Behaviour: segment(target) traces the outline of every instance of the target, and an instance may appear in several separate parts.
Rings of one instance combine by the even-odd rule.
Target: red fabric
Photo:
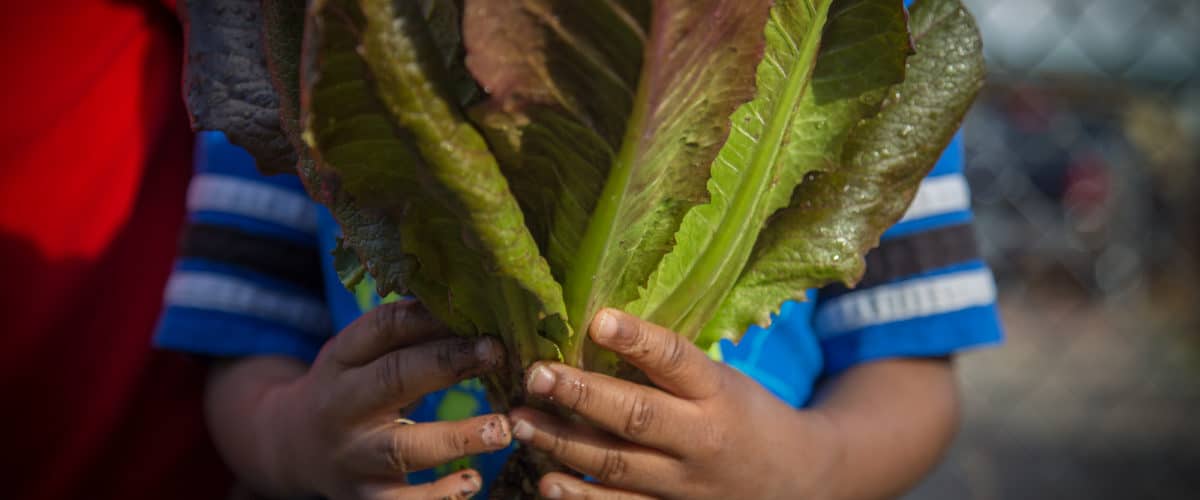
[[[180,30],[170,11],[159,2],[104,1],[14,2],[0,18],[0,107],[6,115],[0,122],[0,267],[5,285],[0,307],[0,394],[4,394],[0,460],[5,498],[213,499],[226,497],[230,480],[205,435],[201,410],[202,367],[182,357],[150,350],[150,340],[184,216],[185,189],[190,173],[191,136],[179,93]]]

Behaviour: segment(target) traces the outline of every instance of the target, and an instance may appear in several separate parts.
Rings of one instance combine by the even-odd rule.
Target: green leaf
[[[761,229],[771,214],[788,205],[792,193],[808,173],[830,170],[838,166],[842,145],[855,124],[877,112],[889,86],[904,79],[904,62],[910,50],[905,14],[900,0],[782,0],[774,6],[766,26],[767,51],[757,70],[757,92],[754,99],[737,110],[732,119],[733,130],[713,165],[708,187],[712,202],[692,209],[681,224],[675,249],[663,259],[639,301],[630,306],[631,312],[693,338],[712,316],[742,272]]]
[[[343,283],[349,288],[355,286],[370,268],[376,271],[376,293],[383,297],[394,291],[407,291],[403,276],[416,264],[412,256],[403,253],[399,230],[381,210],[358,206],[357,200],[343,189],[339,174],[327,169],[318,173],[315,162],[302,139],[299,78],[306,14],[306,3],[286,0],[262,0],[264,50],[271,81],[280,97],[279,108],[281,129],[298,152],[299,160],[296,169],[312,197],[329,207],[337,220],[343,221],[345,236],[335,251],[335,266]],[[474,95],[476,87],[463,68],[461,48],[455,51],[453,45],[460,41],[457,25],[459,8],[454,0],[422,0],[421,8],[424,17],[439,28],[436,43],[444,55],[443,64],[450,76],[465,77],[468,83],[459,86],[464,101]],[[424,288],[437,290],[428,294],[433,297],[449,296],[444,286],[429,282]],[[448,301],[440,301],[434,298],[432,307],[449,312]]]
[[[345,210],[357,219],[339,219],[349,243],[365,258],[377,252],[402,256],[366,266],[382,287],[394,274],[440,318],[461,334],[498,333],[507,341],[516,363],[557,356],[557,349],[542,334],[563,346],[571,343],[561,293],[524,222],[522,213],[483,138],[464,117],[455,96],[447,92],[448,70],[417,5],[383,0],[330,0],[315,2],[310,11],[303,76],[305,140],[313,149],[319,178],[337,180],[323,183],[358,211]],[[374,234],[384,235],[383,242],[393,242],[398,232],[399,247],[375,248]]]
[[[767,327],[772,313],[787,299],[803,300],[805,290],[839,280],[851,286],[863,274],[863,255],[878,243],[880,235],[904,214],[919,184],[950,141],[983,82],[984,71],[979,34],[972,19],[958,0],[921,0],[912,5],[910,23],[917,50],[909,59],[906,80],[891,89],[884,110],[855,129],[844,148],[842,167],[815,175],[795,192],[791,206],[775,215],[760,236],[749,265],[697,342],[705,346],[722,337],[737,339],[752,322]]]
[[[650,1],[600,2],[571,2],[551,0],[468,0],[465,5],[464,30],[468,68],[488,93],[488,99],[471,110],[471,116],[485,134],[526,216],[526,222],[557,279],[562,280],[578,251],[578,245],[601,190],[633,104]]]
[[[382,211],[368,207],[360,207],[354,197],[341,188],[342,182],[336,171],[318,171],[316,163],[302,138],[300,71],[306,15],[306,3],[289,0],[262,0],[262,22],[263,44],[270,81],[279,97],[280,130],[298,153],[295,169],[313,198],[327,206],[344,227],[345,234],[334,251],[334,265],[341,281],[352,290],[371,268],[375,272],[376,293],[383,298],[393,291],[406,291],[404,276],[415,264],[413,257],[403,253],[399,230]],[[448,311],[449,305],[435,300],[431,308]],[[442,286],[434,296],[447,296]]]
[[[493,107],[489,102],[472,110],[473,118],[488,139],[506,177],[526,216],[526,224],[548,262],[557,281],[562,282],[576,257],[584,230],[601,192],[614,152],[595,132],[555,108],[536,106],[514,113],[505,112]]]
[[[298,155],[281,127],[279,95],[272,84],[263,45],[262,16],[259,3],[236,0],[187,0],[180,8],[186,31],[184,90],[193,130],[222,130],[231,142],[244,148],[254,156],[258,168],[268,173],[291,172],[295,170]]]
[[[624,124],[621,143],[565,281],[564,292],[571,321],[577,332],[601,306],[622,306],[636,298],[638,288],[672,245],[672,238],[685,211],[708,198],[703,186],[713,157],[728,134],[730,113],[754,95],[753,74],[746,70],[762,58],[763,30],[769,4],[766,0],[661,0],[653,3],[641,70],[629,117]],[[580,352],[570,353],[569,361],[578,362]]]

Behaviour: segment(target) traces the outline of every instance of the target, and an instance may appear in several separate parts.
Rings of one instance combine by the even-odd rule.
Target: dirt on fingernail
[[[507,445],[511,440],[511,431],[508,423],[505,418],[494,418],[489,420],[481,427],[480,432],[481,439],[486,445],[496,447]]]

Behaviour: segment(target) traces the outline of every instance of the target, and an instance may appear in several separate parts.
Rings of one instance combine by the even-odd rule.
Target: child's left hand
[[[537,363],[529,370],[525,384],[530,393],[562,405],[596,426],[568,421],[526,407],[512,411],[513,435],[526,444],[545,451],[569,467],[597,479],[600,484],[588,483],[566,474],[550,473],[539,481],[540,493],[549,498],[628,499],[652,497],[675,498],[812,498],[824,484],[821,478],[835,465],[838,455],[833,424],[819,413],[794,409],[739,372],[710,358],[683,336],[618,311],[605,310],[595,316],[589,334],[596,343],[613,351],[643,371],[657,387],[649,387],[556,363]]]

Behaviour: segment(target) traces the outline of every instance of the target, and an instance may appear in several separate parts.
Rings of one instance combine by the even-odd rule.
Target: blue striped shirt
[[[278,354],[312,360],[320,346],[333,333],[320,266],[317,235],[317,207],[308,197],[296,175],[266,177],[257,172],[251,155],[228,142],[220,132],[199,133],[195,153],[195,171],[187,197],[188,219],[180,254],[165,290],[165,307],[154,341],[160,347],[216,356],[236,356]],[[285,265],[278,265],[280,254],[292,257]]]

